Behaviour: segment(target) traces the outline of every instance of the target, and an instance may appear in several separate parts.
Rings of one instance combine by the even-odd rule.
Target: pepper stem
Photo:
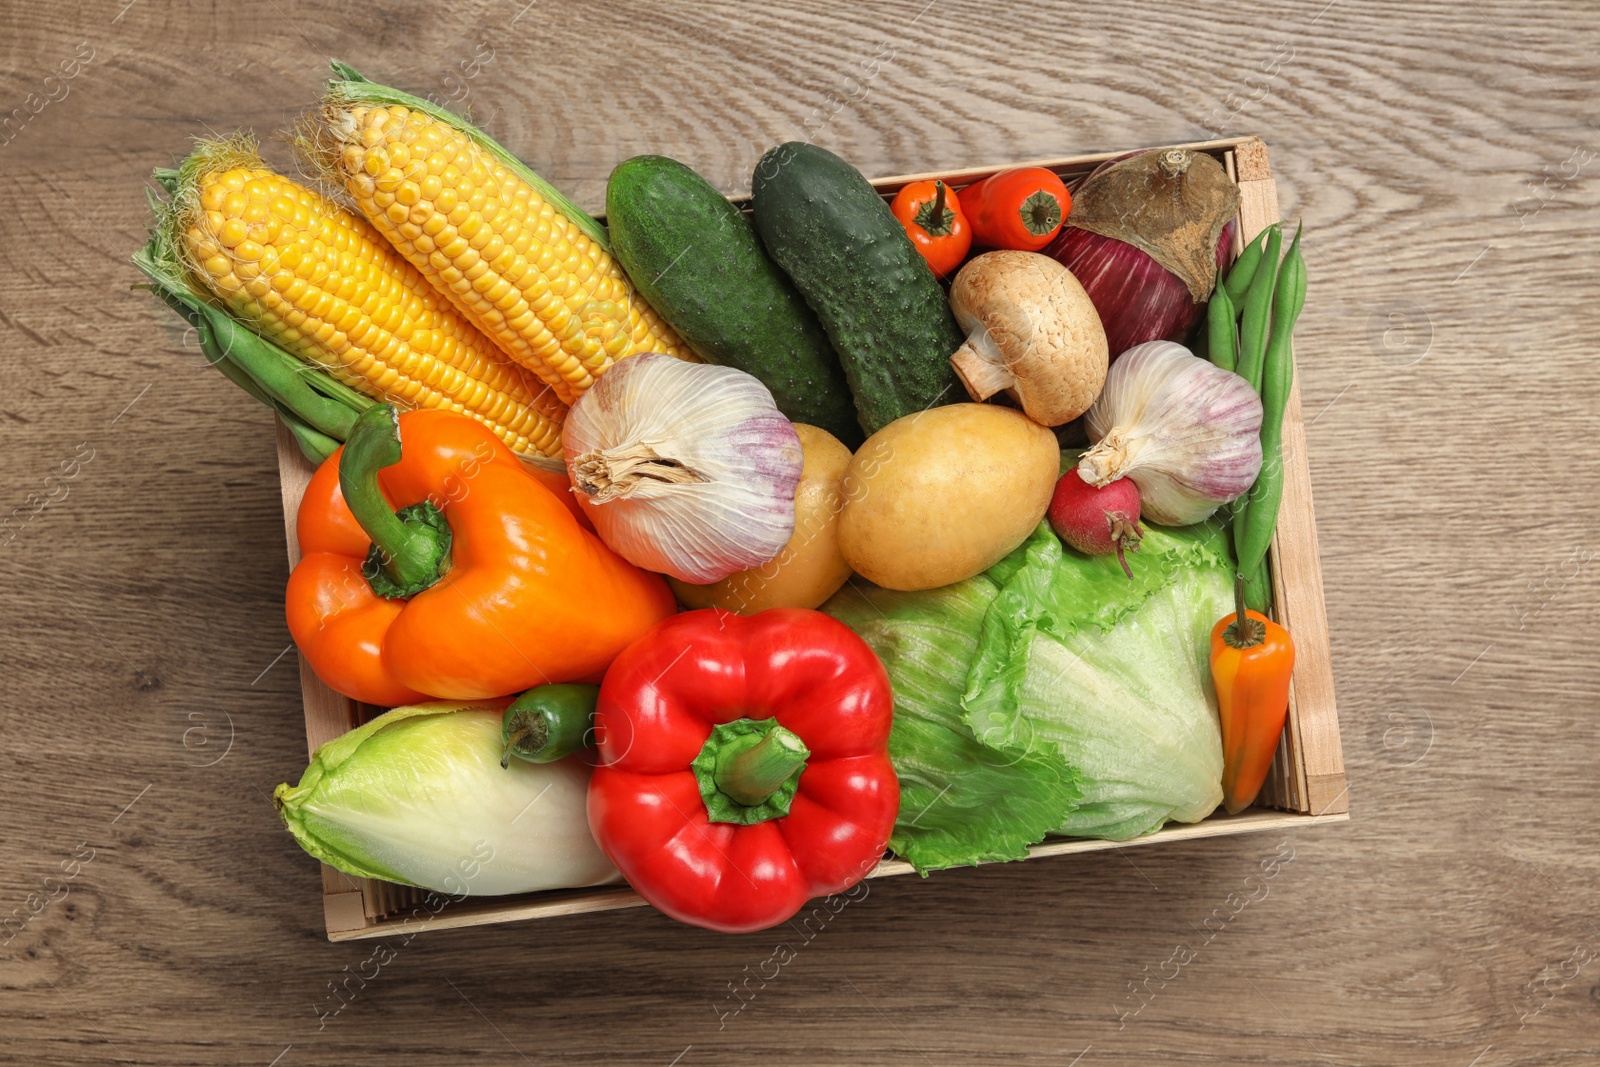
[[[947,207],[947,186],[941,181],[936,181],[936,196],[932,201],[923,201],[915,213],[913,221],[931,236],[938,237],[949,236],[954,230],[954,211]]]
[[[594,744],[594,718],[599,692],[598,686],[567,683],[536,686],[520,695],[507,707],[502,720],[502,768],[508,767],[512,756],[535,764],[553,762]]]
[[[811,752],[796,734],[781,726],[775,726],[760,737],[741,738],[725,747],[717,758],[714,778],[717,788],[729,798],[741,804],[752,807],[763,804],[803,766]]]
[[[1234,621],[1223,631],[1223,638],[1226,644],[1235,649],[1246,649],[1261,645],[1265,639],[1265,626],[1260,620],[1252,618],[1248,615],[1245,603],[1246,576],[1236,572],[1235,589],[1236,613]]]
[[[513,755],[523,751],[531,751],[536,752],[543,749],[548,739],[549,731],[544,719],[537,715],[521,715],[516,718],[511,728],[503,733],[505,741],[503,745],[500,766],[504,769],[508,769]]]
[[[1022,224],[1027,231],[1038,238],[1050,233],[1059,226],[1062,220],[1060,203],[1049,193],[1043,190],[1038,190],[1025,199],[1019,208]]]
[[[409,507],[398,513],[390,507],[379,486],[378,472],[400,461],[402,453],[397,408],[384,403],[368,409],[356,418],[340,459],[339,474],[341,492],[349,510],[374,543],[362,571],[377,594],[392,600],[412,596],[437,582],[447,568],[451,539],[449,527],[435,505],[426,502]]]

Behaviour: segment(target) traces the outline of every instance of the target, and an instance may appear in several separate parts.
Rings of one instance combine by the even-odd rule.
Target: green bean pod
[[[1268,230],[1264,228],[1244,249],[1235,261],[1220,288],[1225,288],[1230,301],[1237,308],[1246,294],[1260,263]]]
[[[1262,379],[1263,421],[1262,425],[1263,467],[1254,487],[1242,535],[1236,527],[1236,545],[1240,570],[1247,574],[1264,559],[1275,530],[1283,486],[1282,436],[1284,415],[1293,380],[1292,332],[1304,304],[1306,293],[1306,273],[1298,231],[1280,269],[1274,293],[1271,337],[1265,352]]]
[[[1207,356],[1213,364],[1224,370],[1234,371],[1237,361],[1237,326],[1233,304],[1224,286],[1218,285],[1208,305],[1207,320]]]
[[[1262,558],[1252,573],[1246,578],[1245,591],[1245,599],[1246,607],[1266,615],[1272,603],[1272,592],[1266,559]]]
[[[1246,379],[1259,393],[1261,385],[1261,373],[1275,284],[1278,272],[1277,264],[1281,245],[1281,228],[1276,224],[1269,228],[1264,258],[1255,273],[1245,297],[1240,330],[1240,343],[1236,372]]]
[[[1281,242],[1281,226],[1273,224],[1262,231],[1257,240],[1265,240],[1265,248],[1245,294],[1239,334],[1239,346],[1235,372],[1246,379],[1259,394],[1261,386],[1261,374],[1273,295],[1278,272],[1277,264]],[[1256,489],[1254,485],[1250,491],[1233,502],[1230,509],[1236,554],[1241,563],[1241,573],[1245,573],[1240,553],[1247,518]]]
[[[202,302],[158,272],[140,262],[155,282],[149,288],[197,331],[201,349],[208,362],[255,399],[274,409],[308,458],[318,464],[333,452],[349,433],[358,414],[375,403],[257,335],[222,310]]]

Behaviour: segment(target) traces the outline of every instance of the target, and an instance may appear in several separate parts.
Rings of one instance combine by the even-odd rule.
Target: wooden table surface
[[[0,1062],[32,1064],[883,1063],[1579,1065],[1600,1059],[1600,822],[1595,522],[1600,521],[1597,373],[1600,128],[1593,108],[1600,10],[1574,2],[1286,0],[1229,5],[916,1],[883,5],[581,5],[542,0],[338,4],[8,0],[0,15],[0,487],[5,492],[0,915],[39,914],[0,937]],[[1353,815],[1350,824],[878,881],[734,1013],[729,984],[766,973],[779,935],[713,936],[642,910],[424,935],[399,949],[335,1016],[328,989],[371,960],[373,945],[324,940],[317,869],[282,830],[268,795],[305,764],[296,666],[280,608],[286,565],[269,415],[207,367],[127,263],[144,234],[146,177],[202,134],[250,126],[267,140],[313,101],[333,55],[384,81],[464,102],[503,141],[584,205],[599,208],[609,168],[634,153],[668,152],[735,193],[771,143],[809,137],[877,175],[1256,132],[1270,143],[1285,216],[1305,218],[1311,293],[1298,340]],[[1220,935],[1200,925],[1266,856],[1293,857]]]

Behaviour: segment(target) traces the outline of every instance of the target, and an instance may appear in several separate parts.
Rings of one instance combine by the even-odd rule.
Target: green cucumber
[[[862,428],[870,434],[898,418],[937,405],[966,401],[967,395],[948,359],[964,342],[940,284],[880,195],[856,169],[830,152],[809,143],[790,142],[768,151],[756,166],[753,179],[754,225],[773,260],[786,272],[816,314],[842,362]]]
[[[612,171],[607,188],[607,216],[612,251],[643,297],[704,360],[748,372],[769,388],[780,411],[791,420],[823,428],[853,449],[863,440],[845,378],[828,338],[791,282],[768,257],[745,215],[688,166],[667,157],[648,155],[625,160]]]

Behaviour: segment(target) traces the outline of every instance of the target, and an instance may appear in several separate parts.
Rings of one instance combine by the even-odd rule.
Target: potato
[[[1052,432],[1013,409],[968,403],[933,408],[898,419],[869,438],[855,455],[843,480],[845,503],[839,522],[839,544],[845,560],[859,575],[880,586],[901,591],[934,588],[969,578],[991,567],[1026,539],[1045,515],[1059,471],[1059,448]]]
[[[840,481],[852,458],[849,449],[828,432],[807,424],[795,424],[803,452],[803,468],[795,499],[796,523],[794,534],[779,555],[764,565],[738,572],[710,585],[694,585],[669,577],[668,581],[680,602],[690,608],[717,607],[747,615],[774,607],[817,608],[846,582],[851,573],[838,548],[837,529],[842,500]]]

